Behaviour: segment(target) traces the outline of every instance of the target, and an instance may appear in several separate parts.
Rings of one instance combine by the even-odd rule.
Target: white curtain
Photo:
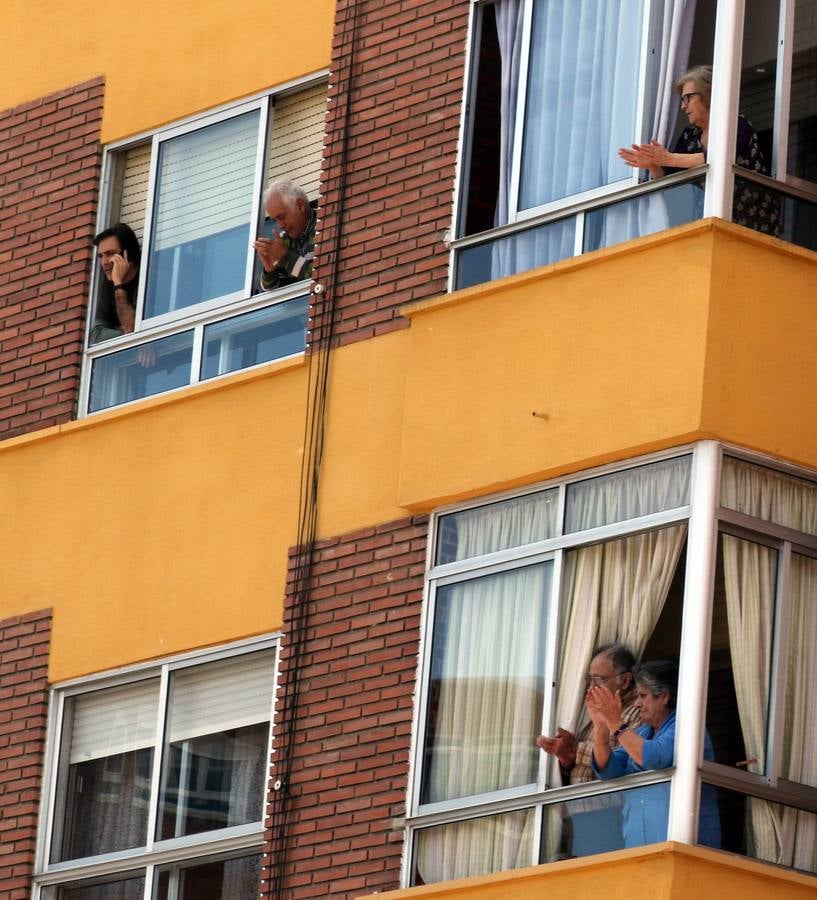
[[[587,722],[583,706],[584,684],[579,674],[586,672],[594,646],[615,641],[628,645],[638,658],[642,652],[657,623],[679,560],[686,532],[686,522],[671,527],[579,549],[565,555],[562,607],[567,611],[561,630],[556,713],[556,724],[574,733]]]
[[[733,672],[743,737],[748,758],[758,760],[748,770],[763,773],[765,769],[765,752],[776,580],[776,553],[766,547],[723,535],[723,548],[726,598]],[[813,639],[817,631],[817,561],[792,553],[787,601],[789,612],[789,640],[784,656],[787,664],[782,775],[790,780],[817,786],[817,766],[813,755],[814,736],[817,732],[817,703],[814,698],[814,686],[817,681],[817,653]],[[804,532],[817,533],[817,490],[807,482],[726,457],[721,478],[721,501],[724,506]],[[817,816],[749,797],[747,801],[747,841],[749,854],[768,861],[817,872]]]
[[[551,565],[544,563],[437,588],[425,776],[421,802],[434,803],[534,783],[540,754],[534,743],[542,718],[545,633],[551,592]],[[596,643],[622,640],[640,654],[654,628],[676,569],[687,527],[683,524],[566,553],[562,601],[567,613],[562,628],[558,684],[558,723],[574,729],[582,706],[584,672]],[[426,883],[529,864],[532,860],[532,814],[524,812],[443,826],[418,833],[415,857],[419,878]],[[684,458],[631,469],[620,477],[605,477],[584,481],[571,501],[577,521],[594,521],[601,516],[639,515],[688,503],[689,459]],[[553,504],[541,502],[544,495],[534,495],[472,511],[458,521],[456,558],[463,559],[503,547],[524,545],[552,527]],[[548,834],[549,843],[558,841],[557,834]]]
[[[547,562],[438,588],[436,596],[425,776],[421,801],[431,803],[486,793],[536,782],[539,753],[533,740],[539,731],[544,697],[545,635],[551,592],[551,562]],[[525,812],[433,828],[418,834],[415,858],[418,876],[427,883],[532,863],[532,814]],[[541,503],[536,494],[508,504],[495,504],[458,519],[456,559],[469,558],[495,549],[498,541],[504,546],[519,546],[537,539],[553,512],[553,504]]]
[[[629,177],[630,171],[618,157],[618,149],[636,140],[639,53],[621,53],[621,48],[639,45],[644,12],[641,0],[534,0],[518,208],[528,209]],[[677,103],[672,83],[687,65],[696,0],[656,0],[653,11],[647,85],[649,135],[667,143],[675,118]],[[523,15],[523,0],[497,0],[495,5],[502,74],[500,122],[500,174],[495,226],[510,222],[511,169],[516,125]],[[563,259],[574,254],[575,226],[572,220],[549,224],[497,242],[492,253],[492,278]],[[653,194],[635,203],[607,210],[591,238],[591,247],[604,246],[668,227],[674,218],[689,219],[689,212],[672,215],[663,197]]]
[[[565,531],[573,532],[681,507],[689,503],[691,457],[687,455],[651,463],[574,483],[568,487],[565,516]]]
[[[494,7],[501,62],[500,131],[500,173],[497,202],[494,220],[495,227],[509,222],[509,194],[516,116],[516,101],[519,82],[519,73],[522,41],[524,0],[497,0]]]
[[[655,139],[666,146],[671,139],[679,107],[679,100],[674,88],[675,79],[687,68],[697,0],[655,0],[651,35],[655,52],[651,55],[647,75],[648,104],[646,118],[649,130],[644,139]],[[659,231],[696,217],[698,197],[690,185],[673,192],[679,196],[668,197],[662,192],[652,192],[638,199],[610,207],[603,213],[599,233],[590,237],[592,249],[609,246],[627,240]],[[633,135],[618,146],[629,146],[638,136]]]
[[[726,535],[722,535],[725,593],[732,666],[741,727],[748,762],[747,771],[761,773],[765,771],[765,750],[776,576],[777,553],[773,549]],[[760,859],[771,860],[777,856],[781,826],[779,810],[763,801],[751,798],[747,802],[747,839],[750,854]]]
[[[789,579],[790,617],[787,663],[786,709],[784,723],[783,774],[791,781],[817,787],[817,755],[814,751],[814,741],[817,734],[817,651],[814,646],[817,633],[817,560],[792,553]],[[817,815],[789,808],[784,811],[779,863],[817,873]]]

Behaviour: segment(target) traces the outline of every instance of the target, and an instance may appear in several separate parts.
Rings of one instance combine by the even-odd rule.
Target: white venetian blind
[[[306,90],[276,98],[273,114],[273,123],[268,155],[268,182],[281,178],[288,178],[301,186],[311,200],[317,199],[319,191],[326,99],[326,86],[322,84]]]
[[[158,251],[249,224],[252,210],[254,181],[259,134],[259,111],[252,111],[161,143],[152,243],[154,251]]]
[[[151,746],[155,743],[159,688],[159,679],[151,679],[79,695],[73,701],[73,716],[69,762],[74,764],[127,752]]]
[[[173,742],[269,721],[273,694],[275,652],[270,650],[173,672],[169,734],[169,740]]]
[[[151,147],[149,143],[128,150],[124,156],[122,185],[118,221],[129,225],[141,243],[143,234],[150,172]]]

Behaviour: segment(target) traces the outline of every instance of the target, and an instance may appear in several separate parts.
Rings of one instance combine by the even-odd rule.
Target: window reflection
[[[204,352],[201,378],[206,379],[298,353],[304,350],[309,297],[301,297],[293,300],[231,318],[205,327],[204,334]]]
[[[187,331],[94,359],[92,368],[89,407],[89,411],[94,412],[184,386],[190,383],[193,342],[193,331]]]
[[[261,861],[258,854],[235,859],[221,860],[184,868],[166,869],[160,872],[157,881],[156,900],[230,900],[253,900],[258,897]]]

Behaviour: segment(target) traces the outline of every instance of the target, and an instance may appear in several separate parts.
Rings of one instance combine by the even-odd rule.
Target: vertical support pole
[[[707,160],[710,169],[707,176],[704,208],[704,217],[714,216],[731,221],[734,177],[732,168],[734,164],[741,69],[745,0],[718,0],[713,59],[713,79],[710,109],[710,127]]]
[[[720,447],[716,441],[703,441],[696,446],[693,459],[691,497],[681,642],[675,749],[675,773],[673,778],[668,827],[668,839],[689,844],[695,843],[697,838],[699,783],[699,768],[703,747],[714,580],[717,549],[716,516],[720,467]]]

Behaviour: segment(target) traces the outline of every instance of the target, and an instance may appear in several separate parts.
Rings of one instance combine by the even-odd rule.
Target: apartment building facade
[[[817,709],[811,696],[817,668],[817,455],[814,287],[817,270],[817,9],[803,0],[640,0],[310,1],[298,9],[244,0],[232,5],[146,2],[122,15],[79,0],[49,10],[46,28],[26,3],[11,0],[3,46],[11,74],[0,94],[0,482],[4,582],[0,610],[0,892],[35,900],[420,897],[632,896],[635,882],[654,895],[817,896]],[[584,683],[593,647],[615,641],[680,665],[673,766],[572,786],[535,744],[536,735],[585,725]],[[252,241],[266,232],[263,186],[281,176],[298,182],[318,215],[314,277],[263,290]],[[692,64],[713,64],[710,136],[703,164],[649,180],[622,162],[618,148],[654,138],[671,147],[685,125],[674,80]],[[105,284],[91,239],[119,221],[131,227],[141,245],[134,332],[97,339]],[[734,166],[740,114],[750,121],[766,165],[760,170]],[[653,826],[636,839],[624,821],[646,809]],[[705,797],[717,811],[717,837],[701,827]]]

